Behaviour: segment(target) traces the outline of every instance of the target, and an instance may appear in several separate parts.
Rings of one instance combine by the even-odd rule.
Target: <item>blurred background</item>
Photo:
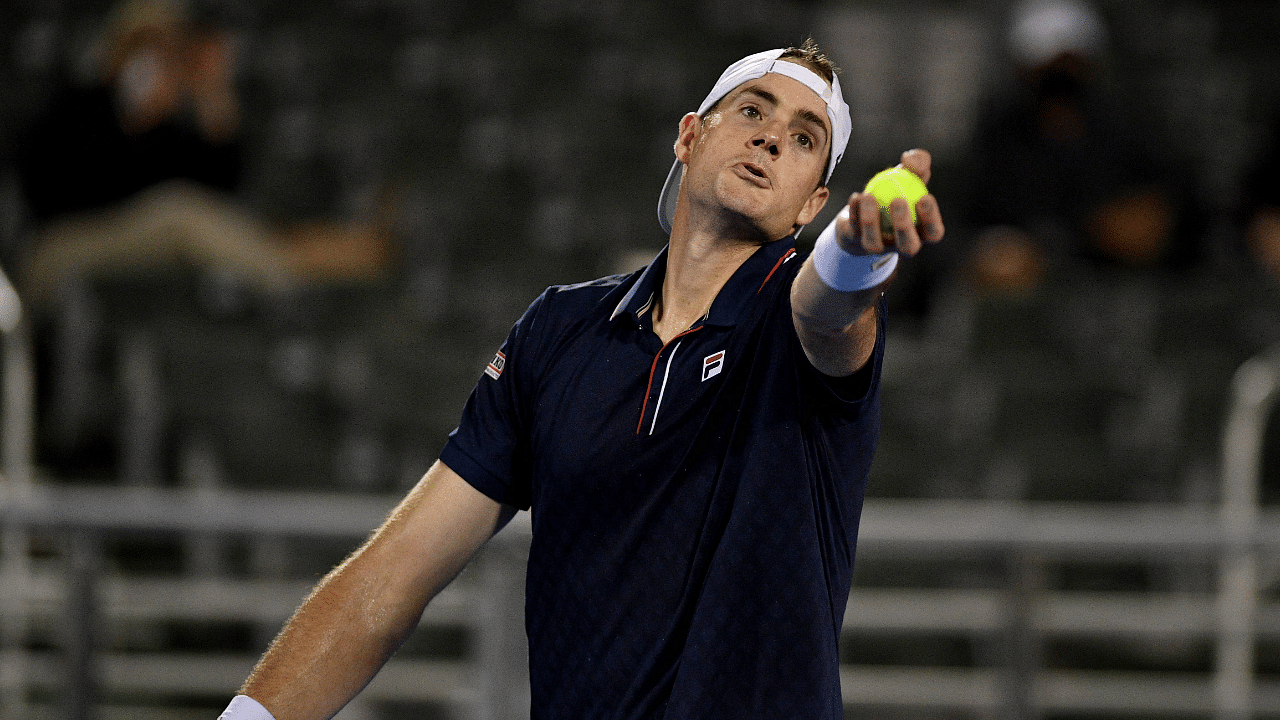
[[[749,53],[815,38],[839,64],[855,127],[831,186],[838,200],[912,146],[930,149],[948,239],[905,267],[892,290],[882,439],[871,478],[855,582],[842,638],[844,699],[848,718],[1280,718],[1280,438],[1270,428],[1280,315],[1280,3],[1194,0],[840,2],[549,0],[467,3],[420,0],[7,1],[0,9],[0,265],[11,284],[0,288],[4,350],[0,565],[0,716],[7,718],[214,718],[310,585],[351,550],[435,459],[477,378],[514,321],[543,287],[639,268],[666,243],[654,214],[680,115],[696,106],[725,65]],[[517,520],[430,609],[410,643],[342,718],[527,718],[520,575],[528,525]]]

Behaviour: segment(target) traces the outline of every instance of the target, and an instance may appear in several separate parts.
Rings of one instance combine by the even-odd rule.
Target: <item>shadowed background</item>
[[[1006,34],[1015,2],[645,2],[550,0],[474,3],[392,0],[208,2],[183,6],[182,22],[221,37],[237,100],[235,178],[219,191],[218,226],[242,216],[298,276],[288,287],[266,287],[187,248],[174,263],[131,262],[56,282],[25,323],[35,381],[33,501],[16,501],[28,481],[6,471],[1,708],[4,717],[213,718],[307,587],[343,556],[434,460],[475,382],[516,318],[543,287],[638,268],[664,245],[655,207],[681,114],[695,107],[724,66],[748,53],[815,38],[839,63],[855,129],[831,187],[839,200],[911,146],[933,151],[935,192],[948,222],[947,243],[903,272],[892,294],[881,445],[868,488],[868,520],[842,647],[848,717],[1226,717],[1212,678],[1221,664],[1220,535],[1153,550],[1172,528],[1196,528],[1223,500],[1222,442],[1233,372],[1280,339],[1279,278],[1250,240],[1280,199],[1265,193],[1280,114],[1280,4],[1246,2],[1098,1],[1106,31],[1089,82],[1134,141],[1114,157],[1122,176],[1131,151],[1153,169],[1129,190],[1157,189],[1170,225],[1154,251],[1128,251],[1029,222],[1012,245],[1004,231],[1020,221],[991,210],[1027,184],[999,151],[1013,131],[985,135],[995,106],[1026,91]],[[70,185],[78,155],[30,155],[62,94],[102,82],[111,3],[13,0],[0,9],[0,265],[14,279],[56,215],[43,216],[28,188],[30,166]],[[412,662],[340,718],[520,717],[520,528],[462,577],[397,659]],[[1255,717],[1280,717],[1280,624],[1266,611],[1279,589],[1273,543],[1256,559]],[[1065,537],[1164,513],[1152,533],[1072,552],[1013,526],[1031,506],[1066,520]],[[931,539],[893,518],[971,519],[984,529]],[[1265,461],[1258,497],[1274,501],[1280,478]],[[182,190],[175,218],[200,217]],[[799,245],[806,246],[836,210],[833,202]],[[1081,204],[1076,213],[1096,229],[1100,210]]]

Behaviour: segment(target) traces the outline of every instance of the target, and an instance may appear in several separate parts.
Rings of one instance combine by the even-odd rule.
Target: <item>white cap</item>
[[[1024,65],[1035,67],[1048,62],[1063,53],[1074,53],[1084,57],[1093,57],[1104,50],[1107,37],[1104,21],[1092,6],[1081,0],[1029,0],[1018,7],[1014,14],[1009,36],[1010,49],[1015,60]]]
[[[703,115],[716,103],[741,84],[769,73],[778,73],[799,81],[809,88],[825,102],[832,129],[830,156],[824,183],[829,181],[832,171],[843,155],[851,132],[850,111],[843,98],[838,78],[834,78],[829,86],[821,76],[801,64],[779,59],[786,49],[775,49],[751,55],[738,61],[727,68],[699,107],[698,114]],[[685,165],[676,159],[666,180],[659,201],[658,212],[660,224],[665,232],[670,234]]]

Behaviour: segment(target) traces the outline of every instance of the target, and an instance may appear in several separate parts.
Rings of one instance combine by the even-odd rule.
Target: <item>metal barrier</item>
[[[24,651],[12,643],[4,650],[3,663],[23,669],[14,692],[20,697],[23,684],[65,694],[61,708],[70,716],[87,717],[98,687],[115,691],[232,695],[257,657],[183,654],[94,656],[91,640],[101,619],[157,621],[168,620],[234,620],[280,626],[310,589],[311,582],[194,577],[172,578],[106,577],[94,561],[101,538],[114,534],[159,533],[222,537],[300,537],[357,541],[378,525],[399,498],[385,497],[153,488],[56,487],[35,485],[22,498],[11,498],[0,506],[0,521],[4,526],[57,531],[71,540],[67,568],[12,568],[2,576],[11,617],[60,617],[71,630],[62,653]],[[427,626],[466,626],[474,632],[473,659],[464,663],[395,659],[362,695],[361,703],[382,700],[432,701],[453,706],[480,720],[527,716],[528,695],[523,637],[523,549],[529,536],[527,516],[515,520],[489,543],[465,575],[431,604],[422,621]],[[21,698],[8,700],[2,717],[19,719],[26,710]]]
[[[1274,347],[1267,352],[1248,361],[1239,368],[1233,380],[1231,401],[1223,436],[1221,519],[1224,536],[1220,582],[1217,674],[1215,680],[1216,717],[1220,720],[1243,720],[1252,716],[1254,632],[1259,605],[1259,573],[1260,549],[1256,541],[1260,524],[1259,492],[1263,438],[1267,419],[1280,391],[1280,347]]]
[[[0,270],[0,334],[2,332],[3,394],[0,398],[0,467],[4,475],[0,487],[0,507],[19,501],[31,490],[35,382],[29,338],[19,297],[6,275]],[[26,529],[20,521],[0,521],[0,662],[0,710],[23,707],[26,665],[21,649],[25,626],[25,609],[21,590],[30,571]]]
[[[941,501],[881,501],[867,504],[862,531],[862,552],[871,557],[896,557],[1031,553],[1042,559],[1209,559],[1243,545],[1258,555],[1280,556],[1280,513],[1261,513],[1245,539],[1227,532],[1218,509],[1175,506],[1098,506]],[[36,488],[20,501],[6,502],[0,515],[5,527],[61,528],[84,544],[109,533],[150,532],[359,538],[379,522],[397,498],[144,488]],[[1280,712],[1280,683],[1258,684],[1223,676],[1236,668],[1223,662],[1216,676],[1032,671],[1029,678],[1005,668],[846,667],[842,673],[846,702],[851,706],[967,709],[981,714],[998,713],[1023,696],[1032,710],[1078,709],[1117,712],[1233,713],[1217,690],[1230,679],[1249,705]],[[516,521],[486,548],[473,572],[435,601],[422,620],[426,624],[465,625],[477,633],[476,658],[467,664],[396,660],[363,695],[365,700],[428,700],[448,704],[485,718],[518,718],[528,705],[520,633],[522,550],[528,538],[528,523]],[[27,568],[24,575],[5,573],[5,585],[18,595],[16,607],[25,615],[86,613],[83,597],[93,598],[95,616],[122,619],[221,619],[281,623],[307,590],[307,583],[257,580],[86,578],[84,561],[61,570]],[[1237,636],[1221,637],[1224,628],[1238,628],[1237,607],[1210,595],[1111,593],[1042,593],[1030,604],[1028,624],[1036,633],[1210,637],[1218,632],[1220,652],[1232,652]],[[1014,593],[995,590],[899,589],[855,589],[849,600],[845,631],[884,630],[1001,633],[1014,623]],[[109,655],[94,662],[65,656],[63,672],[81,673],[81,684],[92,686],[94,677],[115,690],[231,693],[250,668],[254,657]],[[18,653],[7,649],[5,663],[22,662],[30,683],[49,688],[59,662],[48,653]],[[1280,605],[1255,606],[1246,623],[1250,634],[1280,639]],[[89,629],[91,621],[72,618],[70,625]],[[92,558],[91,547],[74,555]]]

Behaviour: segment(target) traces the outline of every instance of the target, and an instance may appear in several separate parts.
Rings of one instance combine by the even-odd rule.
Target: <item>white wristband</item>
[[[236,695],[221,715],[218,720],[275,720],[271,713],[263,706],[255,700],[245,695]]]
[[[879,285],[888,279],[896,267],[899,254],[895,251],[871,255],[853,255],[844,250],[836,239],[836,219],[833,219],[818,237],[811,255],[815,271],[824,283],[835,290],[848,292],[868,289]]]

